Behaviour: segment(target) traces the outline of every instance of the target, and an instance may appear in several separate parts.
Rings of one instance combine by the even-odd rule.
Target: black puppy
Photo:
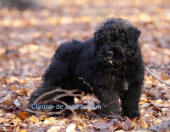
[[[140,116],[139,107],[138,105],[141,94],[141,88],[143,83],[144,75],[144,67],[140,47],[138,43],[138,38],[140,34],[140,31],[126,20],[121,19],[109,19],[103,23],[98,28],[95,33],[93,37],[83,42],[75,40],[70,41],[63,44],[57,49],[55,54],[52,59],[52,61],[45,73],[43,79],[43,83],[40,88],[33,92],[30,99],[30,104],[34,103],[35,99],[44,93],[55,89],[58,87],[69,90],[78,89],[82,90],[86,93],[94,93],[98,98],[101,101],[102,107],[101,113],[105,115],[114,114],[119,114],[120,110],[119,102],[119,98],[121,99],[123,115],[127,116],[131,118]],[[91,88],[82,81],[82,79],[89,84]],[[67,103],[71,102],[71,99],[66,99]],[[55,96],[59,95],[59,93],[55,93]],[[46,97],[48,100],[51,96]]]

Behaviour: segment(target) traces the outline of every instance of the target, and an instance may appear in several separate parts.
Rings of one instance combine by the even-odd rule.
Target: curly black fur
[[[83,42],[75,40],[63,44],[57,49],[55,54],[52,59],[52,61],[44,75],[42,87],[33,92],[30,99],[30,104],[34,102],[37,97],[46,92],[52,90],[58,86],[63,87],[61,88],[70,90],[75,89],[79,89],[87,93],[94,93],[98,98],[101,101],[102,107],[101,113],[106,115],[113,114],[119,114],[120,110],[119,105],[119,98],[121,99],[122,105],[123,115],[131,118],[140,116],[139,107],[138,105],[141,94],[141,88],[143,83],[144,75],[144,69],[142,57],[140,49],[138,42],[138,38],[140,34],[139,30],[127,21],[122,19],[109,19],[102,24],[96,31],[93,37]],[[88,88],[90,87],[84,84],[80,78],[82,78],[94,89]],[[71,102],[68,98],[67,102]],[[58,93],[54,94],[57,95]]]

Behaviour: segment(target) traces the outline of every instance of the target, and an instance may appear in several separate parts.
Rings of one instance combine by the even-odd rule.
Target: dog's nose
[[[106,56],[108,57],[112,57],[113,56],[113,52],[112,51],[108,51],[107,53],[106,51]]]

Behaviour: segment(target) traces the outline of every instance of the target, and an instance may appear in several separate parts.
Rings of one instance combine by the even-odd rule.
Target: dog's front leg
[[[97,96],[101,102],[101,115],[106,116],[115,115],[119,115],[120,111],[119,100],[118,90],[114,89],[111,89],[111,90],[107,88],[99,88],[98,93],[96,93]]]

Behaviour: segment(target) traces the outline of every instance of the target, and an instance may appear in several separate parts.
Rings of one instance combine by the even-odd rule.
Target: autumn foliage
[[[167,85],[157,80],[150,74],[146,70],[145,75],[145,79],[142,96],[140,102],[141,118],[129,119],[126,117],[114,118],[108,119],[86,114],[74,114],[70,117],[66,118],[62,117],[53,117],[44,114],[40,115],[30,115],[25,109],[31,94],[41,83],[41,77],[50,62],[50,60],[60,43],[72,39],[84,40],[93,34],[95,27],[105,19],[109,17],[120,17],[128,20],[139,28],[142,32],[140,39],[141,46],[145,64],[150,70],[155,75],[165,82],[170,83],[170,13],[170,0],[149,0],[151,1],[143,0],[121,0],[117,1],[109,0],[108,1],[104,0],[69,0],[71,1],[61,0],[56,1],[52,0],[43,0],[38,4],[41,4],[43,8],[38,8],[35,10],[29,7],[23,10],[19,10],[16,8],[9,9],[5,7],[0,9],[0,94],[0,132],[7,131],[21,132],[34,131],[32,130],[53,132],[60,131],[74,132],[79,131],[125,131],[140,130],[151,131],[150,127],[170,120],[170,87]]]

